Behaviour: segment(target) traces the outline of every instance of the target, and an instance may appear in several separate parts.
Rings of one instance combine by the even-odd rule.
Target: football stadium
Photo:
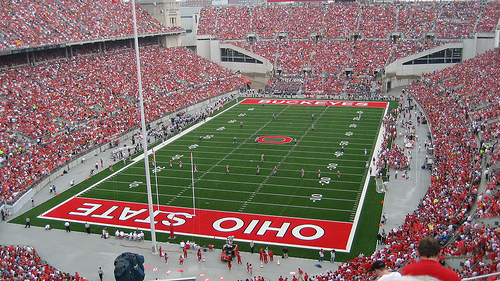
[[[420,280],[500,280],[499,240],[500,134],[500,50],[500,1],[391,2],[341,1],[168,1],[59,1],[7,0],[3,2],[0,35],[0,103],[1,235],[0,280],[289,280],[395,280],[411,275],[437,278]]]

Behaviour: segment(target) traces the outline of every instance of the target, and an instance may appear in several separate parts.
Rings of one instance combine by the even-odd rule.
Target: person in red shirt
[[[184,261],[184,259],[183,255],[180,255],[179,260],[179,266],[182,266]]]
[[[406,265],[402,270],[401,274],[404,276],[406,275],[417,276],[421,276],[425,275],[437,278],[438,280],[445,281],[460,281],[461,279],[455,272],[442,266],[439,262],[440,258],[441,245],[440,245],[438,240],[432,237],[424,237],[420,242],[418,246],[418,256],[420,257],[420,261],[416,263]]]
[[[231,271],[232,265],[231,261],[228,261],[228,270]]]
[[[201,261],[202,255],[201,251],[199,248],[197,253],[198,259],[198,261]]]

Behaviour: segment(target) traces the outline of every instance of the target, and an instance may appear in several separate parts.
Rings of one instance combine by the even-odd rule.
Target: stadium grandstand
[[[500,24],[500,1],[383,2],[369,3],[360,2],[226,3],[195,1],[147,1],[136,4],[144,91],[144,104],[149,136],[160,139],[173,135],[164,124],[188,111],[231,100],[240,95],[248,95],[249,78],[253,84],[263,84],[258,95],[266,97],[308,97],[317,99],[400,100],[399,104],[384,119],[385,137],[380,154],[375,156],[380,170],[389,165],[396,171],[406,171],[403,149],[389,147],[390,140],[397,137],[396,131],[405,131],[402,120],[411,120],[412,109],[407,107],[409,101],[421,110],[429,130],[424,149],[433,160],[430,170],[430,182],[416,209],[406,214],[402,224],[389,230],[387,236],[375,252],[342,262],[337,268],[310,276],[311,280],[374,280],[375,276],[370,270],[375,261],[382,259],[390,270],[397,271],[418,261],[416,248],[421,238],[431,236],[438,239],[443,248],[442,264],[452,269],[464,280],[500,280],[500,218],[500,84]],[[133,45],[130,2],[120,0],[98,1],[83,0],[47,1],[21,0],[1,0],[0,35],[0,177],[2,219],[7,220],[20,215],[49,184],[106,149],[116,147],[139,133],[139,101]],[[0,237],[0,280],[80,280],[79,273],[68,274],[45,263],[33,247],[5,245]],[[197,5],[205,6],[185,17],[187,24],[181,24],[181,6],[191,7]]]

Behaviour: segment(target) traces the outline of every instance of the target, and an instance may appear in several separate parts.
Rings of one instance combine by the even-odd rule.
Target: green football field
[[[231,104],[226,105],[225,110],[166,142],[154,145],[156,165],[153,165],[153,156],[149,155],[153,205],[193,208],[193,183],[196,209],[200,209],[245,214],[254,214],[351,223],[355,225],[356,233],[350,253],[339,253],[339,260],[351,258],[361,251],[368,254],[373,250],[381,212],[383,195],[376,193],[373,180],[367,190],[363,190],[368,173],[367,164],[371,159],[386,107],[320,106],[268,104]],[[39,206],[32,211],[36,216],[62,202],[80,190],[78,197],[147,204],[144,161],[128,162],[123,168],[121,162],[116,163],[114,172],[106,170],[73,188],[70,194],[64,194]],[[31,223],[43,225],[49,221],[44,218],[37,218]],[[317,253],[304,251],[302,256],[315,258]],[[204,238],[190,238],[201,244],[205,244]],[[192,173],[193,166],[197,167],[198,173]],[[360,208],[360,202],[364,202],[364,208]],[[22,216],[17,223],[23,223]],[[184,166],[178,166],[181,160]],[[165,239],[160,233],[159,239]]]
[[[152,172],[151,180],[154,204],[166,205],[191,208],[193,204],[191,187],[192,177],[190,153],[198,170],[194,175],[195,204],[198,208],[224,211],[353,222],[367,172],[366,163],[370,158],[378,132],[384,108],[362,108],[361,120],[353,121],[359,114],[360,108],[281,105],[260,106],[241,104],[230,109],[174,142],[155,152],[157,173]],[[102,184],[85,193],[84,197],[133,202],[148,203],[143,183],[130,189],[130,184],[138,179],[144,179],[144,163],[141,162],[114,176]],[[268,143],[256,142],[256,137],[289,137],[297,140],[286,143]],[[329,184],[318,179],[318,170],[321,170],[321,178],[330,178]],[[321,200],[311,200],[312,194],[321,194]],[[266,138],[272,142],[283,138]],[[179,161],[183,161],[183,168],[179,168]],[[257,176],[257,165],[261,170]],[[341,142],[345,142],[343,152]],[[174,165],[170,169],[170,159]],[[278,170],[274,176],[274,166]],[[265,159],[261,163],[262,153]],[[302,179],[302,168],[305,172]],[[230,171],[227,175],[227,165]]]

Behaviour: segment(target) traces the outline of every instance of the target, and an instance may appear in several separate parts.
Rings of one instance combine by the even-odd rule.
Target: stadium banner
[[[225,239],[229,236],[234,236],[235,241],[252,241],[274,245],[288,246],[311,249],[335,249],[339,251],[346,251],[353,223],[286,217],[217,211],[200,209],[196,209],[196,216],[193,215],[193,209],[187,208],[154,205],[154,212],[155,228],[157,232],[170,233],[170,223],[172,223],[176,234],[210,238]],[[95,225],[110,226],[120,229],[128,229],[149,231],[149,213],[147,204],[77,197],[73,197],[39,216],[39,218],[82,223],[88,222]]]
[[[357,101],[346,101],[324,100],[306,100],[284,99],[263,99],[247,98],[240,102],[243,104],[258,104],[283,105],[299,105],[322,106],[333,106],[356,107],[369,107],[384,108],[387,106],[387,102],[379,102]]]

